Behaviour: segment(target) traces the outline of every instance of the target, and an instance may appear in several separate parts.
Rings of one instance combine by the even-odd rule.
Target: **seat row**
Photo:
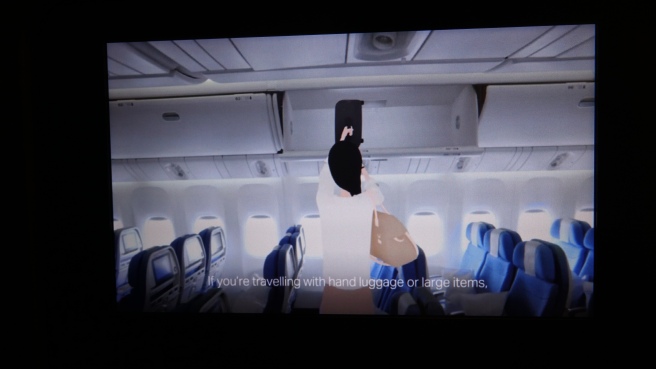
[[[373,297],[375,306],[381,311],[390,315],[444,315],[444,311],[439,301],[432,293],[430,288],[425,284],[429,278],[427,261],[425,253],[421,247],[417,244],[418,254],[416,259],[399,267],[372,262],[370,278],[378,281],[377,285],[381,286],[374,289]]]
[[[469,242],[459,269],[447,271],[430,277],[441,282],[433,284],[447,287],[433,290],[434,294],[440,297],[447,314],[533,316],[567,316],[582,311],[586,314],[592,314],[590,302],[593,292],[594,264],[594,229],[586,222],[568,218],[555,220],[551,228],[552,241],[535,239],[523,241],[517,232],[502,228],[496,229],[493,225],[483,222],[473,222],[468,225],[466,233]]]
[[[289,227],[284,235],[279,242],[266,257],[263,266],[263,275],[269,289],[266,303],[264,309],[264,313],[291,313],[296,299],[296,293],[298,289],[303,266],[303,262],[306,249],[305,236],[303,226],[298,224]]]
[[[197,234],[188,234],[177,238],[170,244],[144,249],[139,230],[135,227],[126,227],[115,231],[117,303],[120,311],[164,312],[225,312],[229,310],[226,294],[219,286],[219,281],[225,265],[226,249],[225,236],[222,227],[210,227]]]

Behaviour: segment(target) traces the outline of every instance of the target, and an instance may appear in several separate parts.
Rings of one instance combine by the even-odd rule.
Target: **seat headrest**
[[[171,247],[174,249],[181,267],[186,270],[187,267],[201,261],[203,265],[206,264],[206,252],[200,235],[196,234],[186,234],[188,235],[181,236],[177,238],[171,243]]]
[[[213,226],[203,230],[198,234],[200,237],[206,253],[207,258],[210,259],[213,254],[212,250],[218,250],[215,252],[220,252],[225,255],[225,242],[224,235],[222,227],[217,226]]]
[[[550,282],[554,282],[556,277],[555,262],[553,252],[549,246],[539,240],[521,241],[516,247],[513,254],[513,263],[527,274]]]
[[[293,225],[289,227],[286,231],[286,234],[290,235],[297,232],[300,232],[302,225],[298,224],[297,225]]]
[[[295,273],[296,261],[293,248],[289,243],[284,245],[276,245],[273,249],[267,256],[264,263],[263,276],[266,280],[278,279],[277,278],[282,277],[293,278]]]
[[[487,231],[496,227],[488,223],[482,222],[472,222],[467,225],[466,232],[466,236],[472,245],[483,248],[484,243],[484,236]]]
[[[586,222],[569,218],[562,218],[554,221],[549,232],[553,238],[563,242],[572,244],[583,247],[583,240],[586,232],[592,227]]]
[[[143,243],[138,228],[134,227],[126,227],[114,231],[115,237],[115,243],[116,257],[118,261],[125,256],[133,255],[143,250]]]
[[[590,250],[594,250],[594,228],[590,228],[586,233],[584,239],[583,244],[586,248]]]
[[[513,254],[515,246],[522,241],[521,238],[517,232],[510,230],[501,228],[499,229],[492,229],[487,232],[484,237],[484,248],[489,254],[507,261],[512,262]]]
[[[291,233],[288,233],[284,236],[283,236],[279,242],[279,246],[280,245],[290,244],[291,243],[291,239],[292,235]]]
[[[170,254],[171,258],[169,259],[173,264],[171,266],[172,270],[176,275],[179,271],[179,264],[173,248],[167,244],[162,246],[156,246],[142,251],[137,254],[131,259],[128,271],[128,281],[133,288],[140,290],[146,288],[146,284],[148,283],[147,272],[151,262],[156,258],[165,254]]]

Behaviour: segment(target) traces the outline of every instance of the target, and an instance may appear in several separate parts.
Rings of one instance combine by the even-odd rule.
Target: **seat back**
[[[481,222],[472,222],[467,225],[466,232],[466,236],[469,241],[460,265],[460,270],[470,270],[473,278],[477,278],[481,268],[485,260],[487,253],[484,248],[484,236],[487,231],[495,228],[492,224]]]
[[[517,268],[516,276],[509,290],[504,308],[504,315],[511,316],[520,316],[543,317],[563,316],[568,302],[571,280],[571,275],[565,254],[557,245],[541,240],[534,239],[529,241],[522,241],[515,248],[513,255],[513,263]]]
[[[181,273],[181,291],[179,304],[183,305],[189,302],[203,292],[203,287],[206,281],[206,260],[205,251],[202,240],[198,234],[188,234],[177,238],[171,243],[179,262]]]
[[[126,227],[114,231],[116,270],[116,283],[117,301],[119,301],[125,296],[130,293],[131,288],[132,288],[128,281],[128,272],[130,261],[134,256],[143,250],[143,245],[141,236],[137,227]]]
[[[203,292],[213,287],[218,287],[218,282],[222,275],[225,266],[226,254],[226,240],[224,232],[221,227],[216,226],[205,229],[199,233],[204,249],[206,257],[206,276],[203,287]]]
[[[152,247],[141,251],[131,259],[128,272],[128,279],[132,289],[129,294],[121,301],[119,306],[122,310],[152,312],[167,312],[177,310],[181,288],[181,272],[176,254],[173,248],[168,245]]]
[[[585,281],[594,282],[594,228],[590,228],[586,233],[583,243],[584,247],[587,249],[587,253],[586,258],[578,274],[579,277]]]
[[[573,275],[573,280],[574,284],[571,298],[572,300],[570,306],[575,312],[579,313],[582,307],[586,309],[582,310],[587,314],[591,314],[590,303],[592,301],[594,286],[594,228],[590,228],[586,233],[583,242],[583,244],[587,251],[584,261],[577,275]]]
[[[567,256],[570,267],[572,271],[575,275],[579,275],[581,269],[586,258],[587,250],[583,243],[586,232],[592,227],[586,222],[570,218],[561,218],[554,221],[550,229],[550,233],[553,239],[553,243],[561,247]]]
[[[305,252],[305,242],[304,233],[302,229],[299,231],[295,231],[290,237],[290,244],[292,244],[294,249],[294,253],[296,258],[297,264],[297,277],[299,277],[302,271]]]
[[[429,278],[427,262],[425,254],[422,248],[417,245],[418,254],[415,260],[401,266],[399,277],[404,281],[403,285],[407,287],[411,293],[415,287],[424,285],[426,280]]]
[[[266,257],[263,270],[263,275],[269,289],[268,297],[264,312],[267,313],[290,313],[296,298],[296,289],[293,282],[296,274],[296,262],[292,245],[288,243],[281,245],[276,245],[270,253]]]
[[[394,283],[398,281],[399,270],[395,267],[378,263],[373,260],[369,277],[376,283],[372,291],[374,305],[381,310],[389,313],[392,306],[392,300],[396,292],[408,291],[390,287],[390,283]]]
[[[500,292],[509,290],[515,276],[516,268],[512,261],[515,247],[518,243],[522,241],[518,233],[508,229],[499,228],[487,231],[484,237],[484,248],[487,253],[487,255],[477,278],[484,281],[484,286],[476,286],[476,292]]]
[[[284,237],[281,239],[279,244],[282,245],[287,243],[291,244],[293,248],[296,261],[296,270],[297,274],[296,277],[299,278],[302,271],[304,257],[306,250],[306,243],[304,230],[301,224],[289,226]]]
[[[374,303],[378,309],[392,314],[392,310],[397,302],[396,300],[403,297],[397,295],[401,292],[409,292],[411,295],[417,286],[423,286],[425,282],[429,277],[427,263],[425,254],[422,248],[417,245],[418,254],[415,260],[405,264],[398,268],[373,262],[371,271],[370,278],[377,279],[380,287],[376,286],[373,291]]]

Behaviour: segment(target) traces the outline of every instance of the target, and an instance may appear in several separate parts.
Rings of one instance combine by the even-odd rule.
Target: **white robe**
[[[349,197],[343,197],[339,195],[341,190],[333,180],[327,163],[325,161],[319,177],[319,182],[316,200],[320,215],[323,246],[323,275],[326,285],[331,285],[343,289],[353,289],[366,287],[369,279],[372,259],[370,255],[371,230],[373,210],[375,206],[382,204],[383,196],[376,182],[371,178],[362,184],[363,193]]]

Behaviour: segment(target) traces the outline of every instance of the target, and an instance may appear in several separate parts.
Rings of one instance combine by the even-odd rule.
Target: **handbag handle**
[[[374,218],[375,226],[377,227],[379,226],[378,215],[377,215],[378,213],[377,206],[374,206]],[[390,214],[390,212],[385,208],[384,204],[381,203],[379,206],[383,209],[384,212]]]

